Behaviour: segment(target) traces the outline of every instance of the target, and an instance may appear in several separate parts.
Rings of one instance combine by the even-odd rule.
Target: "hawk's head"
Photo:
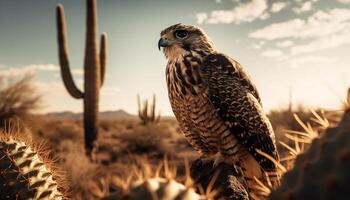
[[[214,46],[212,42],[208,36],[199,28],[195,26],[189,25],[180,24],[176,24],[167,28],[160,33],[161,37],[158,43],[158,48],[163,47],[165,55],[168,59],[176,59],[183,56],[191,51],[202,52],[209,52],[214,51]]]

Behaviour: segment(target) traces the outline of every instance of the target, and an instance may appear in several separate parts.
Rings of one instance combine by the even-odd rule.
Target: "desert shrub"
[[[297,109],[292,111],[292,112],[287,109],[276,110],[272,110],[268,115],[269,118],[272,125],[276,130],[278,128],[276,127],[281,127],[286,130],[301,130],[300,124],[296,121],[294,116],[295,114],[303,121],[309,121],[312,116],[313,116],[309,109],[307,110],[301,106],[300,105]]]
[[[39,132],[38,134],[45,138],[48,142],[53,144],[54,145],[59,145],[61,141],[66,140],[70,140],[75,142],[76,143],[83,143],[83,131],[81,125],[81,124],[69,120],[59,121],[54,120],[50,121],[47,121],[42,125],[38,131]]]
[[[59,122],[55,121],[49,122],[46,126],[47,128],[52,127],[52,130],[47,130],[47,136],[50,141],[56,143],[65,139],[73,141],[82,143],[83,141],[83,130],[81,125],[74,122],[75,121],[64,120],[66,121],[61,121]]]
[[[63,141],[71,141],[78,146],[83,145],[83,131],[81,123],[73,120],[66,120],[46,119],[38,119],[38,124],[31,127],[32,131],[32,135],[35,139],[39,139],[43,138],[45,139],[45,143],[49,146],[53,153],[60,152],[61,146]]]
[[[150,154],[155,153],[162,156],[168,152],[167,145],[165,140],[166,136],[162,127],[156,125],[150,124],[146,126],[140,126],[134,127],[134,129],[125,133],[120,135],[119,138],[125,146],[124,151],[129,153],[140,154]]]
[[[84,152],[83,144],[77,144],[71,140],[66,139],[61,142],[60,151],[58,155],[62,168],[66,173],[66,178],[68,183],[71,190],[71,198],[76,199],[91,199],[91,192],[87,186],[86,188],[86,184],[92,180],[93,180],[97,173],[98,166],[90,161],[86,156]]]
[[[34,111],[39,107],[40,101],[40,97],[35,89],[31,83],[32,77],[27,75],[19,79],[7,79],[0,77],[0,128],[5,126],[5,122],[18,121],[23,121],[27,119],[33,111]]]
[[[136,120],[120,119],[104,119],[102,118],[99,122],[99,128],[104,132],[110,132],[114,134],[117,134],[125,131],[128,129],[132,129],[134,124],[138,124]]]

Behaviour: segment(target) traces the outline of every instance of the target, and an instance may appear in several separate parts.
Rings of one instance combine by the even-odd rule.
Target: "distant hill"
[[[99,115],[101,119],[133,119],[138,117],[136,116],[126,112],[126,111],[119,109],[121,110],[112,111],[108,111],[100,112],[100,115]],[[47,116],[45,117],[60,119],[82,119],[82,113],[76,113],[68,111],[65,111],[61,112],[52,112],[44,115]]]

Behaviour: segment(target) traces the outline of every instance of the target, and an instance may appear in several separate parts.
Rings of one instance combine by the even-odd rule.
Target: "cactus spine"
[[[186,179],[185,183],[181,183],[175,179],[177,170],[177,168],[173,166],[169,165],[168,160],[165,158],[163,163],[158,166],[154,174],[147,160],[143,160],[143,165],[141,169],[134,168],[134,173],[137,177],[137,179],[133,181],[131,176],[124,180],[120,178],[116,178],[114,182],[119,190],[112,193],[108,196],[103,199],[106,200],[200,200],[204,199],[211,200],[211,198],[206,198],[205,194],[200,194],[196,192],[193,186],[192,181],[190,177],[190,171],[189,166],[187,162],[185,162],[185,173]],[[212,191],[208,191],[206,195],[211,196],[213,195]],[[165,170],[161,173],[162,168]]]
[[[28,141],[11,136],[0,131],[0,189],[1,199],[10,199],[8,200],[17,199],[31,199],[35,200],[40,199],[45,199],[60,200],[64,198],[60,188],[57,183],[51,167],[48,162],[44,161],[42,156],[38,153],[36,148]]]
[[[295,162],[294,168],[290,171],[286,173],[282,179],[281,187],[271,193],[269,200],[303,200],[316,199],[320,200],[341,199],[349,199],[350,181],[350,148],[350,109],[346,110],[344,115],[337,127],[327,129],[325,133],[321,137],[314,139],[309,149],[304,153],[298,156]]]
[[[143,124],[146,125],[149,123],[158,123],[160,119],[160,111],[157,117],[155,113],[156,111],[156,97],[154,94],[153,97],[152,103],[150,106],[150,112],[148,112],[148,107],[149,107],[147,98],[143,103],[143,107],[141,107],[141,102],[139,94],[137,97],[138,105],[138,115]]]
[[[85,141],[85,146],[86,152],[90,157],[94,146],[94,142],[98,135],[98,114],[99,92],[104,80],[106,64],[107,62],[107,36],[104,32],[101,37],[101,42],[100,53],[98,48],[97,33],[97,13],[96,0],[87,0],[86,36],[86,40],[84,64],[84,92],[80,91],[75,84],[71,74],[68,56],[68,49],[67,38],[66,23],[64,15],[64,9],[62,5],[57,5],[57,30],[59,53],[59,61],[61,68],[61,73],[64,84],[67,90],[71,96],[77,99],[83,98],[84,102],[84,119]]]

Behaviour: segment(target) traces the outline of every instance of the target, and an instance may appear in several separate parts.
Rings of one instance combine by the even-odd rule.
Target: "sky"
[[[98,8],[99,32],[108,32],[109,58],[105,83],[101,91],[100,111],[123,109],[131,113],[137,113],[136,95],[140,94],[142,98],[151,98],[152,94],[157,94],[157,106],[164,115],[172,115],[167,93],[165,78],[165,70],[166,60],[162,52],[158,51],[157,47],[160,31],[176,23],[192,24],[201,27],[213,40],[218,51],[227,54],[242,64],[251,76],[260,93],[265,110],[282,108],[288,106],[290,95],[294,105],[301,104],[312,108],[321,107],[327,109],[339,108],[341,100],[345,98],[346,89],[350,86],[350,0],[229,0],[97,0]],[[83,82],[83,62],[85,31],[85,0],[0,0],[0,77],[11,79],[20,77],[27,73],[34,74],[33,83],[43,98],[43,104],[39,112],[67,111],[82,112],[82,100],[76,100],[67,93],[62,82],[59,69],[56,37],[55,8],[58,3],[64,4],[67,23],[69,51],[73,76],[76,83],[81,89]]]

